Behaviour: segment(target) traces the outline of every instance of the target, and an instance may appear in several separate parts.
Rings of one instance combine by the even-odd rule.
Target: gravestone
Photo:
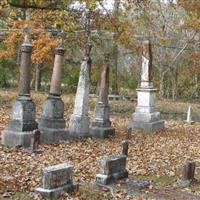
[[[108,102],[109,82],[109,56],[110,55],[106,54],[104,56],[104,63],[102,67],[101,78],[100,88],[99,99],[96,105],[94,118],[90,130],[91,134],[93,138],[102,138],[102,139],[106,138],[111,135],[115,135],[115,130],[112,126],[111,128],[110,114],[110,110]]]
[[[178,184],[182,185],[183,186],[188,186],[195,183],[197,181],[194,177],[195,173],[195,169],[196,165],[195,162],[188,162],[184,165],[183,170],[183,172],[182,179],[178,180]]]
[[[40,138],[41,134],[39,130],[37,129],[33,131],[32,134],[30,145],[29,149],[31,153],[36,153],[34,154],[40,153],[43,151],[39,150]]]
[[[110,184],[119,179],[126,178],[128,177],[128,172],[126,169],[126,158],[128,158],[124,155],[118,155],[114,156],[110,156],[104,157],[99,160],[99,164],[100,168],[99,172],[96,176],[96,183],[102,185],[106,185]]]
[[[32,45],[30,44],[29,37],[30,31],[27,25],[24,29],[25,34],[25,38],[24,42],[21,47],[21,55],[20,70],[19,87],[19,91],[18,96],[12,107],[11,119],[8,124],[8,125],[2,133],[2,144],[6,146],[12,147],[21,146],[25,147],[25,148],[30,146],[30,144],[32,133],[33,130],[37,129],[37,124],[35,120],[35,104],[32,100],[30,93],[31,68],[31,59]]]
[[[192,109],[191,104],[188,108],[187,115],[187,119],[184,121],[189,124],[191,124],[195,122],[193,121],[192,120]]]
[[[73,113],[71,116],[69,124],[69,129],[70,137],[75,138],[80,138],[89,137],[89,120],[88,113],[89,95],[90,75],[89,76],[91,65],[91,60],[90,56],[91,46],[89,43],[86,47],[86,51],[85,56],[82,62],[81,67],[76,95],[75,98],[75,103]]]
[[[62,42],[55,50],[55,57],[53,70],[50,89],[50,93],[43,105],[43,110],[40,121],[39,122],[39,129],[41,132],[41,140],[40,138],[41,143],[52,143],[56,142],[60,140],[65,140],[69,138],[69,134],[68,133],[66,128],[65,130],[64,109],[64,104],[60,96],[61,94],[61,83],[62,67],[62,63],[65,51],[63,44],[63,40]]]
[[[65,192],[70,192],[77,191],[78,189],[78,184],[73,181],[73,168],[72,166],[65,163],[61,164],[60,164],[43,168],[42,171],[42,186],[36,189],[36,192],[40,193],[43,197],[54,199],[58,199],[61,194]]]
[[[133,113],[132,121],[129,126],[133,129],[138,129],[142,130],[146,132],[150,132],[162,129],[164,129],[164,121],[160,119],[160,113],[156,107],[155,103],[156,97],[156,92],[157,90],[153,87],[151,70],[152,72],[152,54],[151,45],[149,41],[144,41],[143,44],[142,58],[141,77],[141,81],[140,86],[137,90],[137,94],[138,98],[137,102],[137,106],[135,110],[135,113]]]
[[[128,156],[128,150],[129,144],[128,140],[123,140],[122,143],[122,155]]]

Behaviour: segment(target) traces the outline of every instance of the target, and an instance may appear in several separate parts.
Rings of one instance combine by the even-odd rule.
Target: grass
[[[146,176],[142,176],[136,177],[139,179],[149,181],[159,185],[166,186],[174,184],[176,182],[176,178],[175,177],[171,177],[166,175],[161,175],[157,176],[156,174],[151,174]]]

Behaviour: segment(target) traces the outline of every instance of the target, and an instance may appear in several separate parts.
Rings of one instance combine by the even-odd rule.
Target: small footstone
[[[118,155],[114,156],[110,156],[104,157],[99,160],[100,170],[98,174],[96,176],[96,184],[103,185],[107,185],[112,183],[117,180],[124,178],[128,178],[128,172],[126,169],[126,156],[124,155]]]
[[[37,129],[33,131],[31,139],[31,143],[29,148],[28,150],[32,153],[38,154],[43,152],[42,151],[42,150],[39,149],[40,139],[41,134],[39,130]]]
[[[139,189],[139,190],[148,188],[150,185],[149,181],[139,180],[137,180],[133,179],[135,180],[128,179],[127,182],[128,187],[131,189]]]
[[[195,170],[195,166],[196,168],[195,162],[188,162],[188,164],[187,162],[185,166],[184,164],[183,170],[183,174],[182,179],[178,180],[178,184],[182,186],[190,186],[190,185],[195,183],[198,181],[194,178]]]
[[[128,140],[123,140],[122,143],[122,155],[128,156],[128,147],[129,145]]]
[[[65,163],[61,164],[60,164],[43,168],[42,171],[42,187],[37,188],[36,191],[36,192],[40,193],[43,197],[53,199],[58,199],[61,194],[62,193],[66,192],[70,192],[77,191],[78,189],[78,184],[73,182],[73,168],[72,166]]]

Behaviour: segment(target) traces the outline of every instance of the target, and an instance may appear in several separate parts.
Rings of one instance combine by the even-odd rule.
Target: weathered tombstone
[[[128,156],[128,148],[129,144],[128,140],[123,140],[122,143],[122,155]]]
[[[110,156],[104,157],[99,160],[100,170],[98,174],[96,176],[96,183],[102,185],[106,185],[110,184],[119,179],[126,178],[128,177],[128,172],[126,169],[126,158],[128,158],[124,155],[117,155],[115,156]]]
[[[132,128],[131,127],[127,127],[126,131],[127,135],[126,134],[126,138],[128,141],[131,137]]]
[[[31,59],[32,45],[30,44],[29,37],[30,31],[27,25],[24,29],[25,34],[25,38],[24,42],[21,47],[21,59],[20,68],[19,89],[19,93],[17,98],[12,107],[12,110],[11,119],[8,125],[2,133],[2,144],[6,146],[12,147],[21,146],[25,147],[25,148],[30,146],[31,137],[32,133],[33,130],[37,129],[37,124],[35,120],[35,105],[31,98],[30,93],[31,70]]]
[[[73,181],[73,168],[72,166],[65,163],[61,164],[60,164],[43,168],[42,171],[42,186],[36,189],[36,192],[38,192],[44,197],[52,199],[58,199],[61,194],[65,192],[70,192],[77,191],[78,189],[78,184]]]
[[[78,139],[90,136],[89,131],[89,120],[88,113],[89,95],[90,79],[90,75],[91,63],[92,61],[90,57],[91,48],[92,48],[91,44],[89,40],[90,36],[90,27],[89,29],[90,23],[90,12],[86,12],[86,30],[87,38],[85,50],[85,55],[83,60],[81,66],[78,85],[75,98],[75,101],[73,113],[71,116],[69,124],[69,129],[70,137],[73,138],[78,138]]]
[[[29,150],[32,154],[33,153],[37,154],[43,152],[39,149],[40,139],[41,134],[40,131],[37,129],[33,131],[32,134],[30,145]]]
[[[188,162],[184,165],[183,170],[183,175],[181,180],[178,180],[178,183],[183,186],[188,186],[196,182],[196,179],[194,178],[195,172],[195,166],[196,168],[195,162]]]
[[[160,119],[160,113],[156,107],[155,106],[155,98],[156,90],[153,86],[152,79],[151,70],[152,72],[152,56],[151,45],[149,41],[144,41],[143,44],[142,59],[141,78],[141,82],[140,86],[137,90],[138,99],[137,102],[137,106],[135,112],[134,114],[133,112],[133,119],[129,126],[133,129],[138,129],[142,130],[146,132],[150,132],[162,129],[164,129],[164,121]]]
[[[62,63],[65,51],[65,49],[63,45],[63,37],[61,43],[55,50],[55,57],[53,71],[51,81],[50,91],[49,95],[45,101],[43,105],[43,110],[40,121],[39,122],[39,129],[41,132],[41,143],[52,143],[56,142],[60,140],[66,140],[69,136],[69,135],[66,128],[65,130],[64,109],[64,104],[60,96],[61,96],[61,83],[62,67]]]
[[[193,123],[192,118],[192,109],[191,104],[188,108],[187,115],[187,119],[185,121],[186,123],[191,124]]]
[[[110,111],[108,103],[108,99],[109,83],[109,55],[107,54],[105,55],[104,56],[104,63],[102,67],[101,78],[100,88],[99,99],[96,105],[94,118],[92,124],[90,131],[93,138],[102,138],[102,139],[106,138],[111,135],[114,135],[115,133],[115,129],[112,127],[111,127],[110,115]]]

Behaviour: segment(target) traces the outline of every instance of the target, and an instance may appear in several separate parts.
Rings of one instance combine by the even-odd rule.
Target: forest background
[[[49,87],[53,65],[54,53],[54,49],[59,41],[59,34],[62,30],[65,34],[64,42],[66,49],[62,78],[62,86],[63,92],[74,93],[78,82],[81,61],[83,56],[85,41],[84,22],[86,9],[91,9],[91,39],[93,47],[92,52],[91,89],[91,93],[98,93],[98,88],[100,76],[100,72],[105,53],[110,54],[110,65],[111,69],[110,78],[110,93],[128,95],[132,94],[138,86],[141,62],[141,44],[143,40],[150,39],[153,51],[153,79],[155,87],[159,89],[160,98],[175,99],[185,99],[189,100],[200,97],[200,37],[199,33],[200,29],[200,0],[169,0],[165,1],[161,0],[116,0],[112,1],[94,0],[51,0],[47,1],[41,0],[0,0],[0,87],[4,88],[17,87],[18,83],[20,56],[20,49],[23,39],[23,28],[26,23],[31,27],[31,38],[34,48],[32,56],[32,79],[31,83],[32,87],[35,91],[49,91]]]

